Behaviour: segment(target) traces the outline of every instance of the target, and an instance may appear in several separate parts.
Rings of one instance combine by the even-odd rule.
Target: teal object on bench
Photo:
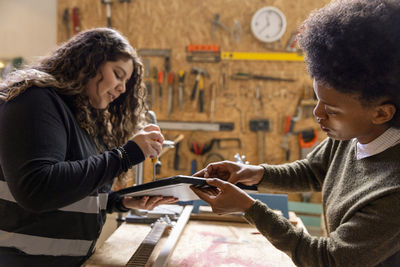
[[[252,194],[248,194],[253,198],[259,200],[264,203],[270,208],[276,210],[280,210],[285,218],[289,219],[288,197],[287,195],[283,194],[278,194],[256,193],[250,193]],[[199,207],[202,206],[206,206],[209,204],[208,203],[202,200],[193,200],[195,201],[184,202],[180,202],[181,204],[192,205],[193,205],[193,208],[192,213],[198,213],[199,211]]]
[[[297,216],[301,219],[305,226],[320,227],[321,227],[321,215],[323,211],[322,206],[322,204],[313,203],[299,202],[295,202],[291,201],[288,203],[289,209],[289,210],[295,212]]]

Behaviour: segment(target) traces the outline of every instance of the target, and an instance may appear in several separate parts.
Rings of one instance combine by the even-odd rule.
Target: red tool
[[[73,27],[73,33],[74,35],[81,31],[80,15],[80,11],[78,7],[74,7],[72,11]]]
[[[209,152],[213,148],[214,144],[218,144],[217,145],[218,150],[228,149],[232,149],[233,148],[237,149],[242,147],[240,138],[212,138],[210,142],[201,144],[196,142],[195,141],[191,143],[190,151],[197,155],[203,155]]]
[[[308,129],[310,130],[305,130],[300,132],[298,136],[299,138],[300,149],[301,148],[309,148],[313,147],[316,143],[318,139],[317,133],[316,130],[312,129]]]
[[[220,52],[220,50],[219,45],[201,44],[191,44],[187,46],[187,52]]]
[[[300,156],[301,158],[305,158],[309,152],[311,152],[315,146],[318,142],[318,140],[317,131],[314,129],[307,129],[309,130],[305,130],[301,131],[298,135],[300,148]]]
[[[202,155],[207,152],[209,151],[209,147],[207,147],[204,151],[205,145],[206,144],[198,144],[197,142],[193,142],[192,145],[191,149],[190,149],[194,154],[198,155]]]

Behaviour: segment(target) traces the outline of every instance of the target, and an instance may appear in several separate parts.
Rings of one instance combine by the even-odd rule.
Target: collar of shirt
[[[357,141],[357,160],[358,160],[372,156],[382,152],[391,147],[399,143],[400,143],[400,129],[394,128],[390,128],[387,130],[381,135],[375,139],[371,142],[366,144],[361,144]]]

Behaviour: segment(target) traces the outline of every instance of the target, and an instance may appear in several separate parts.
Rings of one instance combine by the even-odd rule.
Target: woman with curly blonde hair
[[[172,197],[121,198],[110,190],[115,177],[122,177],[127,170],[147,157],[155,157],[161,152],[163,137],[157,125],[144,125],[143,117],[147,109],[145,103],[145,92],[142,82],[143,66],[136,52],[124,37],[114,29],[98,28],[80,33],[32,66],[11,73],[0,86],[0,213],[3,218],[0,222],[0,266],[78,266],[94,252],[95,244],[105,220],[106,212],[118,211],[123,212],[131,208],[153,209],[157,205],[177,201]]]

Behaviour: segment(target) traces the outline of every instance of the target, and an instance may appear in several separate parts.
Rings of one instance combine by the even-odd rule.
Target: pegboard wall
[[[165,73],[165,56],[142,56],[146,69],[145,80],[149,89],[149,104],[155,112],[158,121],[167,122],[200,122],[205,124],[234,123],[234,128],[228,131],[178,130],[170,130],[162,129],[166,139],[173,140],[183,134],[178,150],[172,149],[165,152],[161,157],[162,166],[157,178],[167,177],[179,174],[191,175],[195,161],[199,170],[210,162],[224,159],[233,160],[237,152],[252,164],[259,164],[260,160],[272,164],[278,164],[302,158],[298,134],[285,134],[288,116],[298,118],[292,130],[293,133],[314,129],[319,141],[325,137],[312,117],[313,92],[312,81],[308,76],[304,61],[238,60],[221,60],[217,62],[189,62],[187,48],[190,44],[217,45],[221,52],[253,52],[266,53],[287,52],[286,47],[301,23],[311,11],[326,4],[329,0],[270,1],[256,0],[115,0],[110,4],[111,26],[126,36],[134,48],[138,50],[145,49],[170,50],[169,65],[171,69]],[[84,30],[96,27],[107,27],[107,6],[100,0],[58,0],[58,42],[61,43],[73,35],[75,30]],[[287,23],[286,30],[280,40],[268,44],[258,41],[251,32],[250,23],[255,12],[265,6],[273,6],[282,11],[286,18]],[[204,99],[203,111],[200,112],[198,91],[192,101],[191,97],[197,74],[191,73],[194,68],[206,70],[208,75],[202,78]],[[235,73],[240,73],[290,79],[294,81],[279,81],[254,79],[244,80],[230,79]],[[185,72],[182,105],[178,104],[178,74],[180,70]],[[269,125],[268,130],[260,132],[250,128],[250,122],[257,120],[267,121]],[[168,108],[169,95],[168,86],[168,76],[170,72],[174,73],[172,110]],[[150,182],[153,178],[152,162],[147,160],[144,169],[144,180]],[[164,74],[162,85],[162,98],[159,94],[158,71]],[[219,15],[219,26],[215,27],[216,15]],[[208,152],[204,153],[204,148],[211,148]]]

